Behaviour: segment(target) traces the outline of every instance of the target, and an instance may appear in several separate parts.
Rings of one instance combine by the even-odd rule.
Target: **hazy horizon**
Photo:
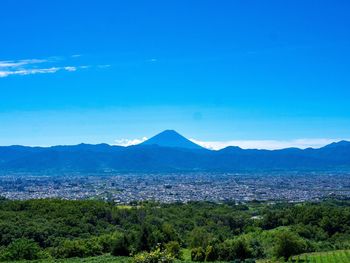
[[[300,148],[298,149],[315,148],[313,149],[321,148],[332,143],[337,143],[341,141],[350,141],[350,139],[299,139],[286,141],[270,140],[248,140],[216,141],[205,141],[197,140],[193,138],[186,138],[189,140],[205,148],[212,150],[220,150],[225,148],[231,146],[239,147],[243,149],[251,149],[272,150],[276,150],[290,148]],[[17,145],[31,147],[41,147],[64,146],[72,146],[82,144],[90,144],[94,145],[103,144],[107,144],[111,146],[121,146],[125,147],[139,145],[153,137],[153,136],[149,137],[144,137],[140,138],[128,139],[124,138],[115,140],[114,143],[103,142],[93,143],[82,142],[74,144],[66,144],[62,143],[47,145],[24,145],[18,144],[0,145],[0,147],[5,146],[15,146]]]

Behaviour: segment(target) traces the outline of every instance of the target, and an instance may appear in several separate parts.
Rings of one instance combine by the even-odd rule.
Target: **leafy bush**
[[[218,252],[216,246],[212,246],[210,245],[208,246],[207,247],[205,253],[205,261],[216,261],[218,258]]]
[[[133,263],[172,263],[174,262],[174,258],[166,251],[161,251],[159,247],[157,249],[151,252],[143,252],[138,254],[133,257]]]
[[[5,261],[8,260],[33,260],[41,258],[43,254],[38,244],[32,240],[31,240],[23,238],[22,239],[18,239],[13,242],[5,249],[4,250],[1,256],[1,260]]]
[[[302,253],[306,251],[306,242],[299,236],[294,233],[293,232],[284,230],[285,231],[280,231],[276,234],[275,243],[275,256],[278,258],[282,257],[286,262],[291,256],[296,255]]]
[[[182,259],[182,253],[180,245],[177,241],[171,241],[166,244],[165,245],[165,250],[173,257],[178,259]]]
[[[201,247],[196,248],[192,249],[191,254],[191,260],[194,261],[202,262],[205,261],[206,255],[206,251]]]
[[[128,241],[126,235],[122,233],[119,233],[115,235],[113,240],[112,251],[111,250],[112,255],[117,256],[129,256],[130,254],[129,242]]]
[[[242,260],[247,259],[252,257],[252,252],[248,245],[247,241],[243,238],[238,238],[234,241],[233,246],[233,248],[232,249],[234,258]]]
[[[196,227],[198,228],[194,228],[188,235],[188,242],[191,248],[201,247],[205,247],[210,244],[209,243],[212,238],[212,234],[207,232],[207,231],[205,228],[201,227]]]
[[[53,255],[58,258],[84,257],[100,255],[103,253],[103,249],[97,238],[90,238],[92,239],[80,240],[66,240],[61,243],[53,252]]]

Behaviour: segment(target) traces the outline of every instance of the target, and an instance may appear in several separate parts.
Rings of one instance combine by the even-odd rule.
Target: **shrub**
[[[130,254],[129,243],[125,234],[121,233],[118,233],[114,238],[112,248],[112,252],[111,250],[112,255],[117,256],[129,256]]]
[[[193,261],[197,261],[201,262],[205,261],[206,254],[204,249],[201,247],[196,248],[192,249],[191,254],[191,260]]]
[[[182,253],[180,245],[177,241],[171,241],[166,244],[165,245],[165,250],[173,257],[178,259],[182,259]]]
[[[67,258],[74,257],[84,257],[86,254],[86,249],[82,241],[78,240],[65,240],[64,242],[60,244],[54,252],[55,257]]]
[[[61,258],[82,257],[84,257],[100,255],[103,253],[103,249],[99,242],[100,241],[96,238],[90,238],[92,239],[78,240],[66,240],[62,243],[53,251],[53,255],[56,257]]]
[[[1,260],[33,260],[41,258],[42,252],[38,244],[32,240],[22,238],[14,241],[5,249],[4,250],[1,257]]]
[[[298,254],[300,254],[306,251],[306,244],[304,240],[294,233],[289,231],[280,231],[276,236],[274,252],[276,257],[281,258],[279,257],[283,257],[286,262],[291,256]]]
[[[208,233],[206,229],[202,227],[195,227],[188,235],[188,242],[191,248],[202,247],[206,247],[210,242],[213,237],[211,233]]]
[[[218,247],[218,259],[221,261],[229,261],[234,259],[233,250],[233,240],[225,240],[225,241],[219,244]]]
[[[214,246],[207,246],[206,250],[205,261],[216,261],[218,258],[218,252],[216,247]]]
[[[252,252],[249,247],[248,244],[244,238],[239,238],[234,241],[232,251],[233,249],[233,254],[236,259],[245,260],[243,259],[251,258],[252,256]]]
[[[98,237],[98,243],[100,244],[103,253],[108,253],[112,251],[112,248],[115,241],[114,235],[109,234],[105,234]]]
[[[174,262],[174,258],[166,251],[161,251],[159,247],[157,249],[151,252],[143,252],[138,254],[133,257],[133,263],[172,263]]]

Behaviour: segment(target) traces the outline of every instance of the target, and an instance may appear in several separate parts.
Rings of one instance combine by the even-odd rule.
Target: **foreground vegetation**
[[[346,263],[350,262],[350,250],[334,250],[336,251],[310,253],[294,256],[287,262],[304,263]],[[256,263],[280,263],[284,261],[270,260],[261,260]]]
[[[126,262],[131,260],[135,263],[171,262],[175,260],[190,261],[234,261],[244,260],[248,262],[265,259],[276,260],[289,260],[295,255],[306,253],[350,248],[350,203],[346,201],[325,201],[321,203],[287,204],[288,203],[270,204],[255,202],[244,205],[237,205],[233,203],[217,204],[204,202],[183,204],[170,204],[144,203],[118,207],[112,203],[97,201],[37,200],[21,201],[13,201],[1,199],[0,204],[0,261],[32,260],[65,262],[69,258],[83,262]],[[348,252],[339,252],[339,256],[346,256]],[[309,254],[311,259],[318,256]],[[307,256],[299,256],[299,261]]]
[[[132,263],[132,259],[129,257],[120,257],[109,255],[103,255],[101,256],[90,257],[82,258],[76,258],[56,259],[41,259],[28,261],[28,260],[13,261],[9,261],[9,262],[14,263]]]
[[[330,263],[337,262],[341,263],[350,262],[350,251],[346,250],[347,251],[342,250],[344,251],[335,251],[319,253],[306,254],[298,256],[293,257],[294,262],[301,262],[320,263]]]
[[[292,257],[288,262],[303,263],[345,263],[350,262],[350,250],[334,250],[336,251],[324,252],[319,252],[303,254]],[[133,262],[132,258],[128,257],[119,257],[108,255],[102,255],[104,256],[99,256],[83,258],[78,258],[56,259],[48,259],[28,261],[12,261],[12,263],[22,263],[26,262],[35,263],[88,263],[131,263]],[[265,259],[263,260],[258,260],[257,263],[280,263],[284,261]],[[191,262],[190,258],[181,261],[177,260],[179,262]]]

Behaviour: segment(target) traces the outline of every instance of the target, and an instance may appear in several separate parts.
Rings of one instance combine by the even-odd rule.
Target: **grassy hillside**
[[[337,250],[335,251],[326,252],[312,253],[308,253],[297,256],[294,256],[292,260],[288,261],[290,262],[301,263],[349,263],[350,261],[350,250]],[[262,261],[257,261],[257,263],[282,263],[283,261],[261,260]]]
[[[298,256],[294,257],[295,262],[300,262],[321,263],[346,263],[350,262],[350,251],[348,250],[342,250],[340,251],[335,251],[320,253],[305,254]]]

